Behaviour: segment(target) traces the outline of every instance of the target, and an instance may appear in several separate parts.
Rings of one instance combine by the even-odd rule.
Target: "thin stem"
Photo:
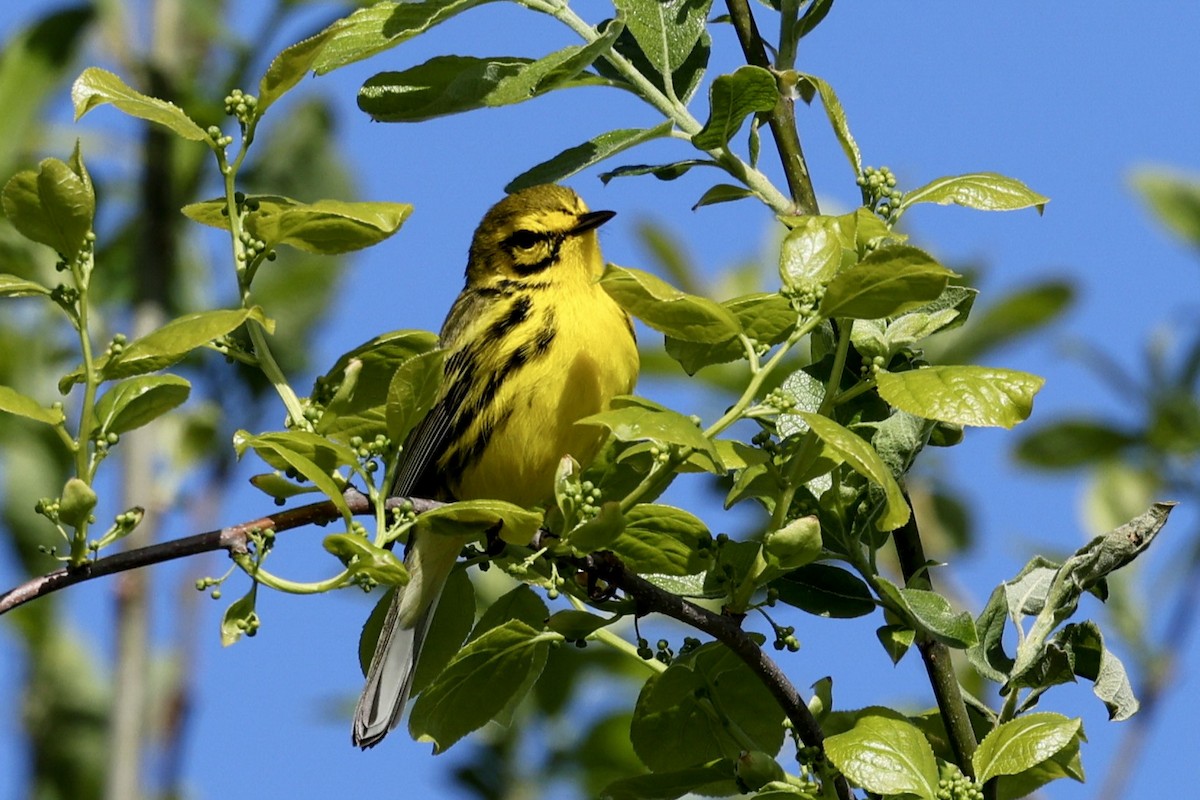
[[[629,656],[653,672],[662,673],[667,669],[667,665],[654,658],[646,659],[639,654],[637,648],[630,642],[606,628],[600,628],[588,635],[587,639],[598,641],[617,651]],[[587,611],[587,606],[574,595],[567,595],[569,600],[576,610]]]
[[[76,477],[90,485],[93,479],[95,462],[89,445],[95,424],[94,409],[96,394],[100,381],[96,369],[89,328],[89,289],[93,255],[89,250],[83,263],[72,263],[71,271],[79,293],[77,311],[78,329],[84,376],[84,393],[80,410],[76,442],[74,448]],[[87,538],[88,520],[84,519],[79,522],[70,541],[69,563],[76,568],[83,565],[88,558]]]
[[[612,65],[640,96],[654,107],[690,138],[703,127],[680,100],[660,90],[620,54],[610,50],[601,56]],[[735,178],[743,183],[776,213],[785,214],[795,212],[795,204],[779,191],[766,176],[726,150],[716,149],[704,151]],[[580,17],[567,4],[546,0],[519,0],[527,8],[551,15],[565,24],[589,44],[601,37],[597,30]],[[664,84],[670,88],[670,81],[665,79]]]
[[[946,728],[958,767],[969,777],[974,777],[972,758],[978,745],[953,665],[949,648],[924,631],[917,630],[917,644],[926,668],[940,713]],[[894,533],[894,542],[906,587],[933,590],[933,584],[926,567],[927,563],[911,501],[905,493],[910,513],[908,522]]]
[[[781,95],[774,108],[768,114],[768,123],[778,150],[791,195],[793,210],[806,214],[819,214],[819,208],[796,128],[793,100]],[[749,64],[768,69],[772,66],[767,56],[763,41],[755,22],[747,0],[726,0],[726,4],[744,54]]]
[[[215,145],[214,149],[224,181],[226,208],[229,220],[232,249],[238,276],[239,290],[243,307],[250,307],[250,286],[246,273],[248,267],[246,250],[242,238],[243,231],[241,210],[236,198],[236,175],[254,135],[254,126],[252,121],[243,137],[243,145],[234,162],[228,162],[223,146]],[[247,320],[246,325],[260,369],[279,395],[294,425],[302,427],[306,425],[303,408],[297,396],[283,374],[270,349],[263,326],[255,320]]]

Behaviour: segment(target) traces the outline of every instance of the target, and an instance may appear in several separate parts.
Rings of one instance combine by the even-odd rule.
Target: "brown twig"
[[[799,692],[779,667],[740,626],[734,618],[714,613],[698,606],[678,595],[663,590],[641,577],[628,571],[620,560],[610,553],[598,553],[583,561],[580,566],[594,577],[622,591],[634,600],[639,614],[658,613],[671,617],[707,634],[724,644],[745,662],[774,696],[806,746],[817,748],[823,753],[824,734]],[[835,786],[839,799],[849,800],[850,792],[844,778],[839,775]]]
[[[794,100],[781,96],[774,109],[767,113],[768,124],[777,147],[791,196],[798,212],[804,214],[819,214],[819,208],[795,124]],[[725,0],[747,63],[770,70],[771,65],[747,0]]]
[[[949,648],[926,633],[917,632],[917,645],[926,669],[940,713],[945,725],[958,767],[969,777],[974,777],[972,758],[977,747],[977,742],[952,662]],[[910,510],[908,522],[894,533],[893,537],[906,587],[933,590],[933,585],[926,568],[927,563],[911,501],[905,491],[905,498]]]
[[[662,613],[710,635],[727,646],[752,669],[778,702],[805,745],[823,750],[824,734],[798,691],[779,667],[732,618],[710,612],[629,572],[618,558],[610,553],[598,553],[586,559],[575,559],[576,565],[633,599],[640,614]],[[89,580],[222,549],[232,554],[246,553],[251,532],[271,529],[278,533],[312,524],[322,525],[338,519],[340,512],[332,502],[324,501],[290,509],[224,528],[122,552],[93,561],[78,569],[64,568],[28,581],[0,596],[0,615],[25,603],[67,587]],[[351,486],[342,496],[354,515],[374,513],[368,497]],[[409,504],[419,513],[443,504],[435,500],[395,497],[387,501],[388,508]],[[840,800],[850,800],[849,787],[840,775],[835,787]]]

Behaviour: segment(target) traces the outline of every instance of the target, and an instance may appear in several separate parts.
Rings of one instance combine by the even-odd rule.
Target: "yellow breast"
[[[590,277],[582,275],[570,285],[560,284],[549,290],[531,292],[532,307],[526,324],[531,332],[553,330],[555,335],[543,354],[512,373],[497,390],[494,406],[498,413],[483,423],[492,425],[486,445],[450,484],[457,498],[498,498],[524,506],[540,504],[552,495],[554,474],[562,457],[569,454],[584,465],[593,458],[605,435],[601,428],[575,425],[576,420],[606,409],[614,396],[631,392],[637,377],[638,355],[628,317]]]

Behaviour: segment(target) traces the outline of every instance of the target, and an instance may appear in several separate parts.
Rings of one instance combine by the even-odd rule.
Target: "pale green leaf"
[[[1050,712],[1035,712],[1009,721],[992,730],[981,742],[972,759],[978,781],[981,785],[994,777],[1002,775],[1015,775],[1025,771],[1052,757],[1075,739],[1081,728],[1081,721]]]
[[[798,414],[824,443],[856,471],[881,487],[885,496],[885,507],[876,524],[880,530],[889,531],[902,526],[909,519],[909,509],[900,488],[887,465],[869,443],[848,429],[829,418],[819,414],[803,411]]]
[[[729,74],[717,77],[710,88],[710,115],[702,130],[692,136],[692,144],[701,150],[717,150],[725,146],[741,127],[748,115],[772,110],[778,101],[779,96],[775,78],[769,71],[761,67],[746,65]]]
[[[111,72],[95,67],[89,67],[75,80],[71,92],[76,122],[89,111],[99,105],[111,104],[128,115],[164,126],[183,138],[194,141],[208,141],[208,134],[181,109],[172,103],[145,95],[131,88],[120,78]]]
[[[0,385],[0,412],[4,412],[49,425],[61,425],[66,418],[61,408],[48,408],[44,407],[34,399],[24,395],[9,387]]]
[[[820,314],[827,318],[845,317],[871,319],[893,316],[935,300],[941,295],[953,273],[922,250],[904,245],[895,245],[875,250],[854,267],[839,272],[827,286],[819,307]]]
[[[668,121],[652,128],[613,130],[595,137],[586,142],[563,151],[552,158],[533,167],[516,177],[505,186],[505,191],[509,193],[540,184],[557,182],[592,166],[610,157],[642,143],[669,135],[673,124]]]
[[[741,332],[741,327],[735,315],[728,309],[709,299],[685,293],[653,275],[639,270],[609,265],[600,281],[602,288],[626,310],[653,328],[683,341],[703,343],[719,343],[736,336]]]
[[[1006,369],[971,366],[933,366],[897,373],[879,373],[877,381],[880,396],[891,405],[920,417],[963,425],[1011,428],[1028,417],[1032,410],[1033,399],[1044,383],[1044,379],[1027,373]]]
[[[885,796],[906,794],[915,795],[923,800],[935,800],[938,787],[938,770],[934,752],[920,729],[894,712],[861,715],[850,731],[828,737],[825,741],[825,752],[829,759],[850,781],[872,793]]]
[[[904,194],[898,207],[902,211],[918,203],[954,204],[980,210],[999,211],[1015,210],[1033,207],[1041,213],[1049,199],[1035,192],[1018,180],[994,173],[975,173],[962,175],[942,177]]]

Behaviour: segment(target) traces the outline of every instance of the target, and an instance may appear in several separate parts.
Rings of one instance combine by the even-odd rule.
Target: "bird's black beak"
[[[608,210],[602,210],[584,213],[578,217],[577,225],[569,231],[570,235],[577,235],[595,229],[615,216],[616,212]]]

